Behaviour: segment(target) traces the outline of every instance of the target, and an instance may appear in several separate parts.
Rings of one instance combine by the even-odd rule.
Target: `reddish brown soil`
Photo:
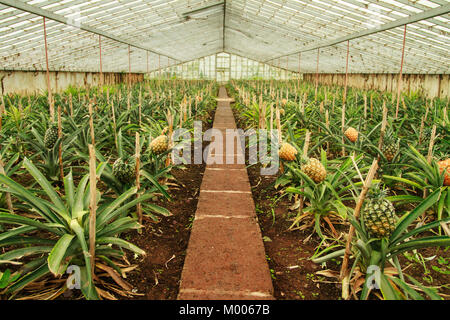
[[[176,179],[183,187],[171,190],[172,201],[159,204],[171,211],[172,217],[163,217],[158,224],[149,219],[144,220],[144,227],[141,234],[135,233],[131,234],[130,241],[147,252],[147,256],[139,260],[130,260],[131,264],[138,263],[138,269],[132,272],[127,280],[134,287],[144,296],[136,296],[137,299],[146,299],[157,300],[176,299],[183,266],[193,218],[196,210],[200,185],[204,169],[204,165],[188,165],[185,170],[175,169],[171,172]]]
[[[319,265],[314,263],[310,260],[320,242],[319,237],[314,233],[307,243],[303,242],[313,233],[313,226],[302,231],[287,231],[292,222],[292,218],[296,213],[288,209],[293,203],[284,197],[279,200],[281,194],[273,187],[277,176],[261,176],[259,166],[248,167],[248,173],[257,214],[263,237],[268,241],[264,241],[265,248],[274,287],[274,295],[276,299],[285,300],[341,300],[341,285],[337,278],[325,277],[315,274],[323,268]],[[425,267],[416,261],[410,261],[403,255],[398,256],[402,267],[406,268],[405,273],[413,277],[426,286],[437,288],[444,299],[450,299],[450,248],[426,248],[417,251],[424,257],[436,256],[434,259],[425,263]],[[338,273],[341,267],[341,258],[328,262],[325,269]],[[335,225],[338,232],[348,232],[349,224]],[[244,128],[244,124],[233,109],[239,127]],[[379,299],[372,294],[370,299]]]
[[[288,219],[290,202],[285,198],[274,205],[273,200],[281,196],[273,186],[276,176],[260,176],[258,166],[248,167],[249,177],[259,222],[264,239],[269,241],[264,241],[266,253],[272,277],[275,298],[285,300],[310,300],[319,299],[324,300],[339,299],[340,295],[339,284],[329,283],[336,280],[329,278],[325,279],[314,274],[322,268],[309,260],[314,253],[316,246],[320,243],[316,234],[306,243],[302,242],[313,232],[312,228],[302,231],[287,231],[291,223]],[[328,268],[338,270],[338,266],[334,264],[328,264]],[[274,217],[271,213],[274,208]]]
[[[156,204],[169,210],[173,214],[168,217],[162,217],[158,223],[150,219],[144,219],[142,233],[132,232],[127,240],[146,251],[147,255],[142,259],[135,260],[130,255],[130,263],[138,264],[138,268],[132,272],[126,280],[141,294],[133,299],[160,300],[173,300],[177,298],[184,261],[193,221],[197,207],[200,187],[206,165],[200,165],[186,165],[184,169],[174,168],[171,172],[180,187],[171,187],[169,193],[172,199],[171,201],[162,201]],[[213,111],[203,125],[204,131],[211,127],[215,112]],[[203,142],[204,149],[208,142]]]
[[[279,198],[280,194],[274,187],[275,176],[260,176],[258,166],[248,167],[249,178],[252,188],[253,196],[263,237],[268,237],[271,241],[264,242],[267,257],[273,281],[275,299],[313,300],[318,299],[334,300],[341,299],[341,284],[335,279],[314,274],[318,271],[323,270],[321,266],[314,263],[310,260],[320,242],[318,237],[315,233],[306,244],[304,240],[314,232],[312,227],[302,231],[287,231],[291,223],[292,214],[289,208],[292,204],[287,198],[283,198],[274,205],[274,200]],[[450,299],[450,281],[449,277],[450,267],[450,248],[426,248],[417,251],[425,258],[436,256],[430,261],[426,261],[425,266],[415,261],[410,261],[403,255],[399,255],[400,262],[406,273],[426,286],[437,288],[442,296],[446,299]],[[341,265],[333,262],[328,262],[326,268],[339,273]],[[337,231],[345,230],[348,226],[342,225]],[[372,295],[371,299],[378,299]],[[274,216],[271,212],[274,208]]]

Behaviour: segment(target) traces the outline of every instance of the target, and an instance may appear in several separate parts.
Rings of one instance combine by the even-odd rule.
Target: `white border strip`
[[[264,292],[256,291],[250,292],[252,291],[233,291],[214,289],[210,290],[194,289],[180,289],[179,294],[184,293],[192,293],[197,294],[208,293],[212,293],[222,295],[244,295],[256,297],[261,297],[274,298],[272,294]]]

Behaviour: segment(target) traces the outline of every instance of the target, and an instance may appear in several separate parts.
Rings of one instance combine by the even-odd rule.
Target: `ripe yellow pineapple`
[[[301,170],[309,177],[310,177],[314,182],[319,183],[326,179],[327,174],[326,170],[322,163],[317,159],[313,158],[309,158],[306,163],[301,166]]]
[[[293,146],[286,142],[282,144],[279,150],[279,157],[284,160],[287,161],[292,161],[296,159],[297,151]]]
[[[150,149],[151,149],[153,153],[158,154],[164,153],[168,148],[168,140],[167,136],[163,135],[161,135],[156,138],[150,143]]]
[[[352,127],[349,127],[344,133],[345,136],[352,142],[356,142],[356,141],[358,138],[358,131]]]

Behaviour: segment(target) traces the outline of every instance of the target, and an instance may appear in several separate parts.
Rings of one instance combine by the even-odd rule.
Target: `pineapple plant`
[[[445,159],[447,160],[442,160],[437,162],[439,169],[440,175],[445,170],[446,172],[444,178],[444,186],[450,186],[450,158]]]
[[[49,127],[46,131],[44,137],[44,144],[47,149],[52,149],[58,139],[58,129],[57,125],[53,123]]]
[[[400,143],[400,139],[396,137],[392,131],[391,129],[386,135],[383,142],[382,148],[382,152],[388,161],[391,162],[399,151]]]
[[[358,132],[355,128],[351,127],[349,127],[344,133],[345,136],[352,142],[356,142],[358,138]]]
[[[297,151],[291,144],[284,142],[281,146],[279,150],[279,157],[283,160],[288,161],[292,161],[296,159]]]
[[[136,160],[134,156],[130,156],[128,157],[122,157],[117,159],[114,163],[112,169],[113,175],[121,182],[125,184],[131,183],[135,178],[136,162]]]
[[[310,158],[304,161],[305,163],[301,166],[301,170],[309,177],[310,177],[314,182],[319,183],[326,179],[327,173],[327,172],[325,168],[321,162],[317,159],[313,158]]]
[[[162,134],[153,140],[150,144],[150,148],[153,153],[157,154],[161,154],[167,151],[168,147],[168,138],[166,135]]]
[[[364,208],[363,215],[364,223],[369,234],[373,238],[388,238],[396,228],[396,220],[395,209],[392,203],[386,199],[386,190],[384,190],[373,188],[370,193]]]

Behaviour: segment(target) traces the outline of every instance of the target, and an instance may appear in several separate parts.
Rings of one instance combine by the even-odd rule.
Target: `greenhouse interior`
[[[261,300],[269,301],[338,300],[450,300],[450,138],[449,134],[450,66],[450,0],[169,0],[0,0],[0,300]],[[234,314],[266,314],[267,309],[238,304]]]

